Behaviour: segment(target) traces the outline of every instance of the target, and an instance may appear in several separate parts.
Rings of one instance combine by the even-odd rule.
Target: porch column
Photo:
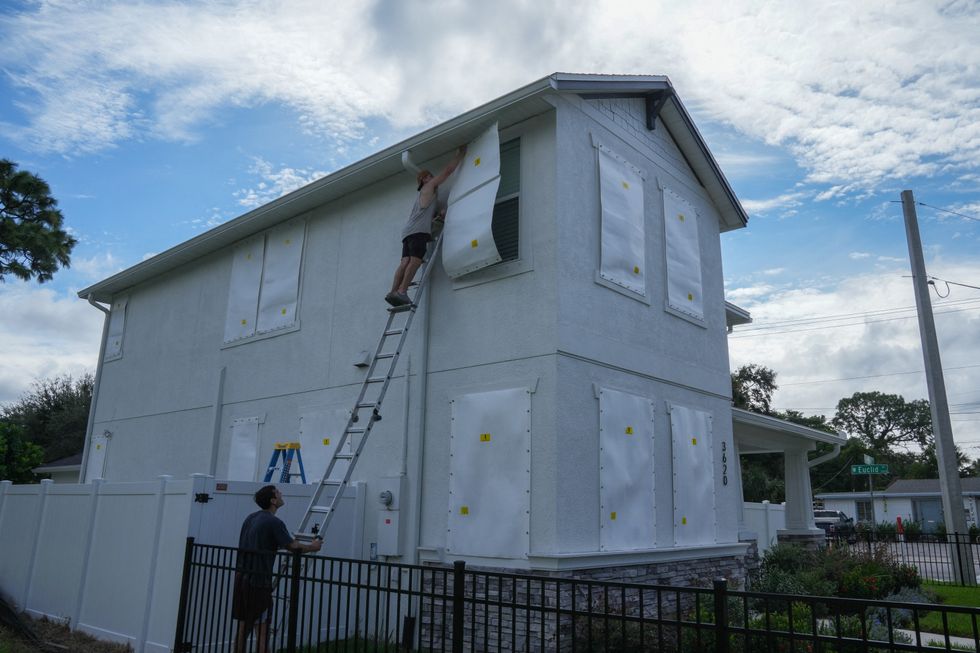
[[[784,470],[786,502],[785,507],[785,529],[778,531],[778,540],[782,542],[791,541],[815,546],[823,543],[825,535],[823,531],[815,526],[813,518],[812,496],[807,453],[807,449],[787,449],[784,453]]]

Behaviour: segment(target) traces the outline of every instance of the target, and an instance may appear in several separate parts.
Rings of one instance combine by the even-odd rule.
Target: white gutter
[[[835,458],[840,454],[841,446],[840,444],[834,444],[832,451],[824,455],[807,462],[808,468],[812,468]]]
[[[95,420],[96,406],[98,398],[103,367],[104,354],[107,340],[110,310],[94,301],[94,295],[90,293],[86,298],[88,303],[104,313],[104,321],[100,347],[89,412],[83,448],[83,455],[79,471],[79,482],[84,484],[86,475],[90,444]]]

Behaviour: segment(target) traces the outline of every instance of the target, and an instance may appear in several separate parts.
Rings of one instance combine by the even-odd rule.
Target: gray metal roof
[[[545,96],[566,93],[589,97],[645,97],[662,92],[667,99],[660,111],[660,122],[669,132],[720,212],[722,231],[744,227],[748,217],[666,76],[630,75],[605,75],[554,73],[378,152],[210,230],[80,291],[79,296],[106,302],[118,293],[310,210],[391,176],[403,173],[400,153],[410,149],[417,161],[425,161],[449,152],[461,142],[468,142],[495,121],[506,127],[554,109]]]
[[[897,479],[881,492],[875,492],[875,496],[884,497],[924,497],[941,496],[939,479]],[[814,498],[837,499],[849,499],[868,498],[868,491],[851,493],[845,492],[816,494]],[[973,495],[980,495],[980,477],[961,478],[961,486],[964,494]]]

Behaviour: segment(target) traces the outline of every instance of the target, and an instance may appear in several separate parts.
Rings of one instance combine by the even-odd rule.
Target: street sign
[[[871,465],[851,465],[851,471],[852,475],[875,474],[889,474],[889,464],[873,464]]]

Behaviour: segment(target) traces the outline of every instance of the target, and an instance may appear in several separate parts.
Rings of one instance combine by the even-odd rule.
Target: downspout
[[[93,383],[92,398],[90,406],[83,449],[83,457],[81,463],[79,475],[79,483],[86,483],[87,467],[91,437],[93,431],[97,404],[103,367],[104,353],[107,340],[110,310],[95,301],[92,293],[86,297],[88,303],[104,313],[104,320],[95,378]]]
[[[841,444],[834,444],[832,451],[824,455],[807,462],[808,468],[812,468],[835,458],[840,454],[841,448]]]
[[[421,381],[418,391],[419,414],[418,421],[419,444],[415,468],[414,488],[415,518],[415,544],[412,548],[410,564],[418,564],[421,543],[422,507],[422,476],[423,472],[428,378],[428,347],[430,336],[430,324],[429,315],[432,291],[429,287],[432,279],[431,274],[425,288],[424,310],[421,317],[424,321],[417,373]],[[409,151],[405,150],[401,155],[401,161],[405,170],[416,175],[421,170],[414,162]],[[406,372],[406,399],[408,395],[408,386],[410,381],[411,359],[409,359],[409,366]],[[403,462],[407,468],[407,428]],[[408,409],[406,405],[406,419],[408,414]]]

